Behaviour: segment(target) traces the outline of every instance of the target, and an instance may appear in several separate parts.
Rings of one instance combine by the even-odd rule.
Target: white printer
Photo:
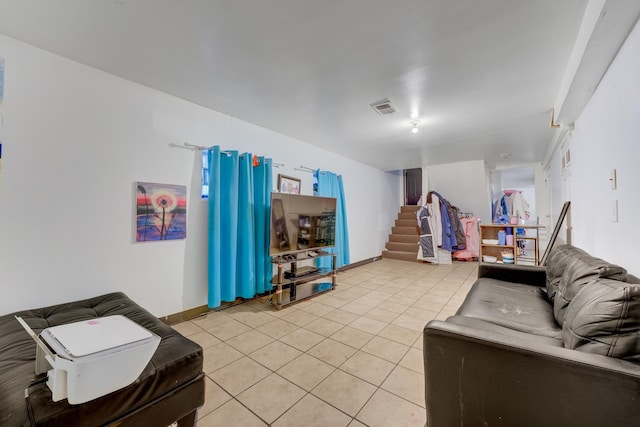
[[[46,328],[37,336],[21,317],[16,318],[37,343],[35,374],[47,372],[48,376],[47,384],[52,393],[52,400],[56,402],[66,398],[69,404],[80,404],[128,386],[136,380],[150,360],[159,344],[160,337],[122,315],[114,315]]]

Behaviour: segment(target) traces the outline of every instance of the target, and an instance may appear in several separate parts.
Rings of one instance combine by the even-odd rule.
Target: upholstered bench
[[[195,425],[198,408],[204,404],[204,381],[202,348],[159,320],[122,293],[113,293],[89,299],[0,316],[0,425],[6,427],[31,425],[46,426],[100,426],[104,425],[133,426],[168,426],[175,422],[180,426]],[[13,316],[18,315],[37,333],[45,328],[77,321],[118,314],[125,316],[158,335],[161,341],[153,357],[137,380],[131,385],[107,395],[79,405],[69,405],[67,401],[53,402],[50,391],[45,383],[47,374],[36,376],[34,372],[36,344]]]

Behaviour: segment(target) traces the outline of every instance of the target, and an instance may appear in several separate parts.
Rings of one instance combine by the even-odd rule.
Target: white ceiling
[[[554,135],[549,126],[551,110],[559,94],[588,0],[351,0],[347,1],[327,0],[187,0],[0,0],[0,33],[113,74],[387,170],[484,158],[489,166],[541,162]],[[387,97],[399,112],[386,116],[377,115],[368,104]],[[421,121],[419,134],[410,133],[412,114]],[[508,160],[499,159],[502,152],[511,154]]]

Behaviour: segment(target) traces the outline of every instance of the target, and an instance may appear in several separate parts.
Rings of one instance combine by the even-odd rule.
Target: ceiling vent
[[[391,104],[389,100],[385,98],[385,99],[378,101],[375,102],[369,105],[373,108],[374,112],[375,111],[380,115],[386,115],[391,114],[397,111]]]

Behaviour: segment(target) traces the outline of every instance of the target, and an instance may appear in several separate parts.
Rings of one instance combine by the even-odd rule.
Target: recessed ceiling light
[[[419,130],[418,126],[420,123],[420,121],[418,120],[414,120],[409,123],[412,125],[411,132],[415,134],[416,132],[417,134]]]

